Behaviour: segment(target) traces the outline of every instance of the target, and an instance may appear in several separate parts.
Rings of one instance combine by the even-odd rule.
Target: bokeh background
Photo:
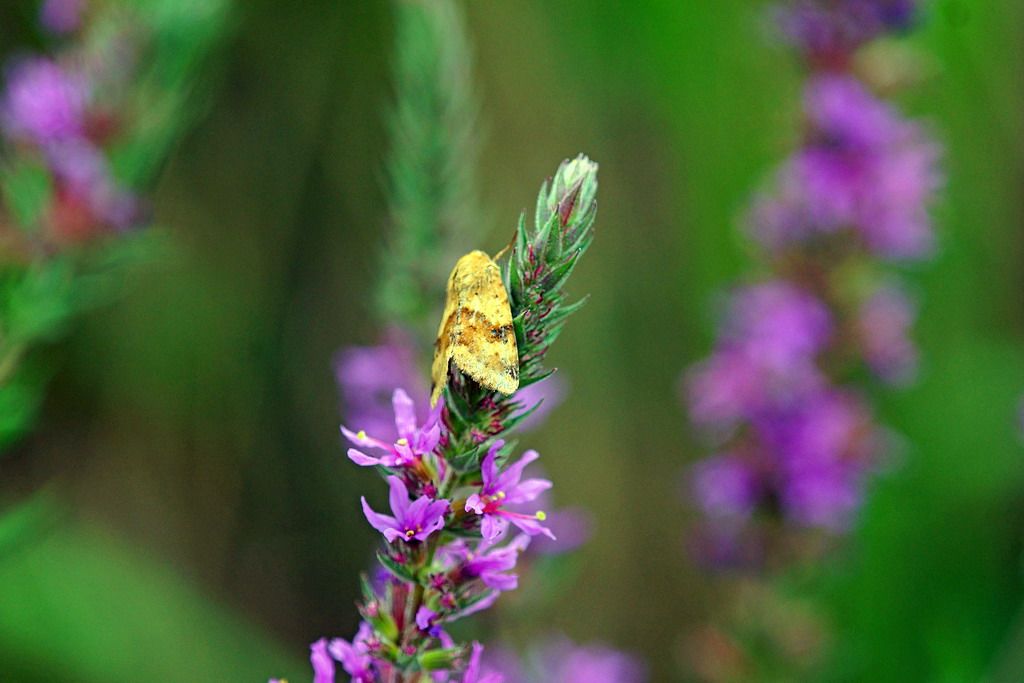
[[[358,496],[380,482],[344,459],[331,357],[340,346],[375,341],[371,292],[388,219],[383,179],[393,20],[389,2],[247,0],[204,74],[203,114],[162,172],[154,199],[161,254],[128,274],[123,301],[86,317],[66,343],[48,350],[59,368],[38,429],[0,462],[0,493],[7,512],[0,521],[0,679],[15,681],[244,681],[279,675],[307,681],[306,645],[323,634],[349,635],[356,626],[357,574],[370,563],[375,538],[358,513]],[[543,454],[560,504],[583,505],[593,511],[597,531],[578,559],[578,574],[545,609],[536,630],[610,643],[647,658],[654,681],[691,679],[685,636],[714,613],[719,592],[687,555],[683,534],[692,514],[682,497],[681,472],[703,452],[687,426],[677,395],[679,373],[710,348],[715,293],[749,269],[751,253],[736,227],[737,216],[768,169],[796,143],[800,71],[790,54],[766,41],[763,4],[749,0],[607,2],[596,0],[465,2],[486,135],[478,171],[488,216],[478,246],[494,251],[507,241],[520,211],[532,206],[538,184],[563,159],[585,151],[602,165],[598,236],[571,288],[592,300],[572,321],[550,358],[571,383],[571,397],[529,441]],[[908,274],[923,305],[918,330],[924,368],[914,388],[878,397],[880,417],[906,439],[901,461],[873,486],[861,523],[844,549],[817,571],[813,594],[831,616],[836,662],[823,681],[1024,681],[1024,452],[1017,423],[1024,373],[1024,5],[1014,0],[935,0],[915,41],[930,57],[930,76],[901,104],[930,121],[947,150],[948,187],[939,212],[939,257]],[[0,5],[0,48],[6,55],[33,44],[34,1]]]

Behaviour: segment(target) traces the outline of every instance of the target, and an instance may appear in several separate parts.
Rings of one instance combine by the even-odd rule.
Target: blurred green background
[[[373,319],[366,313],[387,215],[383,184],[393,16],[388,2],[247,0],[206,78],[214,86],[203,116],[174,152],[155,193],[156,218],[168,238],[164,255],[130,273],[123,301],[87,318],[66,345],[50,350],[61,367],[37,431],[0,462],[0,488],[8,514],[0,522],[0,681],[242,681],[284,675],[307,681],[306,648],[320,634],[350,635],[356,624],[357,574],[369,564],[375,538],[358,513],[358,494],[380,486],[375,474],[350,466],[343,454],[331,357],[341,345],[374,341]],[[560,504],[586,505],[596,515],[597,535],[581,552],[580,575],[546,612],[538,631],[563,630],[577,640],[602,640],[646,656],[655,680],[688,680],[683,638],[715,610],[717,592],[686,555],[683,532],[690,514],[680,497],[682,469],[701,454],[676,400],[679,372],[709,349],[714,293],[747,271],[751,254],[736,230],[736,217],[767,170],[795,141],[800,72],[790,55],[765,41],[763,4],[749,0],[606,2],[602,0],[466,1],[486,136],[479,171],[489,221],[480,227],[479,246],[495,251],[560,160],[585,151],[602,165],[598,236],[571,289],[593,299],[571,323],[550,358],[571,381],[571,397],[528,443],[542,452]],[[874,486],[860,528],[816,584],[835,628],[835,666],[823,681],[1024,681],[1024,452],[1016,428],[1018,398],[1024,390],[1024,5],[1016,0],[935,0],[915,42],[933,58],[933,76],[901,104],[930,120],[947,147],[948,188],[938,218],[942,246],[936,260],[909,273],[923,304],[918,336],[924,360],[921,382],[907,391],[878,397],[881,418],[907,439],[902,462]],[[0,7],[0,47],[6,54],[31,45],[32,1]]]

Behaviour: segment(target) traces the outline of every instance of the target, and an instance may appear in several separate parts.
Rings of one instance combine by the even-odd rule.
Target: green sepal
[[[383,552],[377,552],[377,558],[381,565],[397,578],[408,583],[417,583],[416,573],[410,570],[406,565],[399,563]]]
[[[445,649],[428,650],[417,656],[419,668],[425,671],[440,671],[452,669],[464,655],[464,648],[447,648]]]

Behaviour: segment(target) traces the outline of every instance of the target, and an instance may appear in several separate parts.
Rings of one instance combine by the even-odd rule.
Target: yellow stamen
[[[408,441],[405,437],[401,438],[396,441],[396,445],[401,446],[406,446],[408,445]]]
[[[545,521],[547,517],[546,513],[543,511],[537,511],[535,514],[536,519],[540,521]]]
[[[361,440],[365,440],[367,437],[365,430],[359,430],[356,435],[357,439]]]
[[[502,500],[506,498],[506,495],[504,491],[498,491],[495,495],[496,499]]]

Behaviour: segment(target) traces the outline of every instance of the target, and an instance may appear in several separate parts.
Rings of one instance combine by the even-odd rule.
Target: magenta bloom
[[[461,679],[460,683],[504,683],[504,678],[500,673],[484,668],[481,662],[483,651],[483,646],[477,642],[473,642],[472,647],[471,656]]]
[[[341,431],[348,440],[356,445],[382,451],[382,455],[374,456],[352,447],[348,451],[349,458],[358,465],[369,466],[401,467],[414,463],[424,455],[432,452],[438,444],[441,434],[440,417],[443,406],[441,402],[429,413],[426,422],[417,428],[414,403],[403,389],[395,389],[392,398],[395,428],[398,438],[393,444],[367,435],[365,431],[353,432],[342,425]]]
[[[757,474],[748,462],[737,456],[731,455],[719,455],[699,461],[693,466],[692,479],[692,486],[699,505],[710,516],[744,518],[749,516],[758,502],[761,494],[761,488]]]
[[[818,77],[809,83],[805,97],[805,108],[810,127],[808,144],[779,169],[772,191],[760,197],[752,210],[752,228],[756,239],[774,251],[827,235],[850,233],[876,254],[886,259],[912,259],[927,256],[934,240],[928,211],[943,180],[938,170],[939,150],[916,123],[903,119],[891,106],[874,98],[856,79],[835,75]]]
[[[600,645],[576,645],[566,640],[547,647],[542,656],[545,666],[546,676],[544,680],[553,683],[640,683],[647,678],[643,665],[633,657],[623,652]]]
[[[729,426],[739,420],[757,415],[769,405],[789,402],[819,387],[823,381],[816,364],[816,357],[830,339],[832,324],[828,310],[817,298],[790,284],[780,281],[771,281],[738,290],[732,296],[718,350],[706,361],[690,372],[687,381],[687,392],[694,422],[703,425]]]
[[[550,376],[543,380],[519,390],[514,398],[527,409],[536,408],[518,426],[519,430],[528,431],[537,429],[546,421],[548,417],[564,400],[568,391],[567,382],[562,374],[558,373]]]
[[[840,63],[854,50],[864,43],[884,33],[902,31],[911,26],[916,16],[918,0],[794,0],[777,9],[776,17],[784,39],[817,60]]]
[[[337,354],[334,365],[336,378],[341,396],[344,421],[390,442],[400,438],[395,430],[392,409],[392,397],[395,387],[404,387],[418,408],[417,417],[426,420],[429,390],[416,363],[416,352],[408,334],[397,328],[391,328],[384,336],[383,342],[374,346],[348,347]]]
[[[358,632],[351,643],[341,638],[332,639],[329,644],[328,650],[333,658],[341,663],[346,672],[350,674],[352,683],[373,683],[376,679],[373,667],[373,658],[370,653],[369,643],[373,637],[373,630],[367,622],[361,622]]]
[[[404,542],[423,541],[433,533],[444,527],[446,514],[451,504],[446,500],[434,500],[425,495],[410,503],[407,487],[399,477],[389,475],[387,479],[390,491],[389,500],[394,516],[377,513],[370,508],[365,498],[361,498],[364,514],[371,525],[383,534],[389,543],[401,538]]]
[[[314,670],[314,683],[335,683],[335,665],[327,650],[327,640],[322,638],[314,642],[310,647],[311,653],[310,658],[311,664]]]
[[[8,135],[27,140],[44,147],[52,143],[70,139],[82,135],[85,127],[85,114],[88,97],[88,88],[82,79],[68,72],[58,64],[46,58],[34,58],[17,64],[8,75],[8,83],[2,106],[3,125]]]
[[[553,485],[549,480],[536,478],[520,481],[525,467],[540,456],[535,450],[527,451],[519,461],[508,466],[499,474],[496,464],[497,453],[505,443],[499,439],[490,448],[482,463],[481,470],[484,483],[479,494],[475,493],[467,499],[465,509],[482,516],[481,532],[485,540],[492,542],[498,540],[505,532],[510,522],[530,536],[544,534],[554,539],[553,533],[541,524],[547,516],[541,511],[531,515],[508,510],[504,507],[532,501]]]
[[[477,547],[475,551],[471,551],[467,543],[460,539],[450,544],[442,550],[451,565],[455,566],[463,577],[471,579],[479,579],[489,588],[499,591],[514,590],[518,584],[518,576],[513,573],[520,553],[524,551],[530,543],[530,537],[522,533],[504,546],[496,547],[483,540]]]
[[[759,428],[765,441],[776,453],[779,488],[777,494],[784,513],[797,524],[841,531],[847,527],[861,504],[866,478],[882,444],[880,436],[865,405],[854,395],[834,390],[811,398],[800,410],[784,415]]]

